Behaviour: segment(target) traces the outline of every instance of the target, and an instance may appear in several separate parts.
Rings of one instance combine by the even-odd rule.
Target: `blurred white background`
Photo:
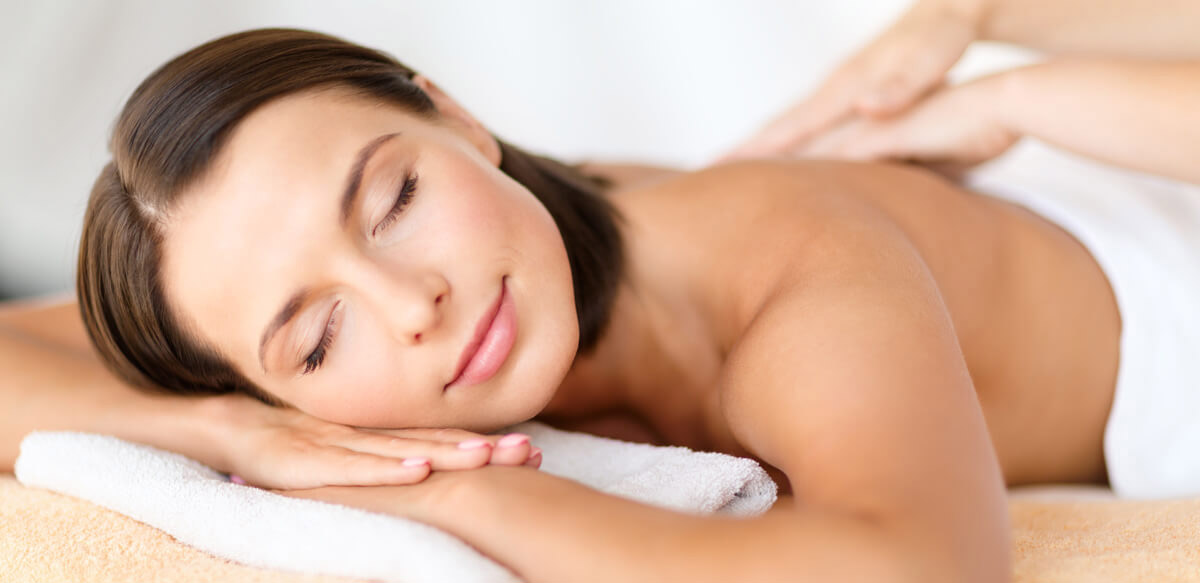
[[[107,133],[125,98],[148,73],[173,56],[211,38],[248,28],[282,26],[316,29],[386,51],[434,79],[502,137],[528,149],[572,161],[586,159],[640,161],[699,168],[814,87],[833,66],[886,25],[907,5],[907,0],[608,0],[601,2],[561,0],[452,1],[126,0],[0,0],[0,20],[6,29],[0,43],[0,299],[71,290],[81,217],[92,181],[107,159]],[[974,47],[951,76],[960,79],[1029,60],[1029,55],[999,47]]]

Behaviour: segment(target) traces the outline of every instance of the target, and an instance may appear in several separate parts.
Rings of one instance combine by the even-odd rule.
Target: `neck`
[[[638,354],[639,350],[630,350],[634,345],[643,350],[654,343],[645,326],[645,320],[638,316],[646,312],[639,302],[631,301],[629,287],[622,283],[603,333],[598,341],[588,353],[577,356],[550,403],[546,406],[541,415],[550,418],[579,418],[629,408],[632,401],[631,382],[637,378],[633,373],[635,365],[628,357]],[[624,338],[627,342],[616,342],[616,338]]]
[[[625,196],[615,195],[611,200],[626,219],[620,226],[625,243],[625,269],[603,335],[588,354],[578,355],[553,398],[539,416],[553,425],[562,421],[622,413],[632,414],[663,436],[694,442],[696,431],[702,431],[704,409],[716,408],[716,382],[731,329],[726,312],[735,303],[720,295],[703,292],[725,288],[706,284],[707,273],[696,276],[680,269],[673,250],[679,235],[670,229],[660,228],[653,217],[647,218],[644,205],[655,200],[642,192],[628,191]],[[655,228],[638,227],[649,221]]]
[[[696,397],[711,384],[711,343],[709,335],[695,332],[703,329],[696,307],[683,302],[668,301],[662,291],[649,286],[623,282],[618,292],[608,324],[598,343],[588,354],[577,357],[555,396],[540,415],[551,423],[561,420],[585,418],[611,413],[629,413],[663,430],[663,423],[677,424],[676,420],[691,419],[696,407],[704,404]]]

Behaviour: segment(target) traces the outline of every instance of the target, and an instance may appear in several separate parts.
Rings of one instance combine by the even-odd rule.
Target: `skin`
[[[914,572],[975,580],[1004,580],[1009,566],[1004,484],[1104,480],[1101,440],[1115,381],[1120,321],[1108,282],[1086,250],[1057,226],[1013,205],[969,193],[914,167],[826,162],[744,162],[655,180],[613,194],[628,247],[628,269],[605,334],[594,352],[577,357],[569,272],[560,239],[534,197],[497,171],[498,151],[487,130],[425,79],[419,79],[442,113],[434,122],[336,90],[300,94],[265,105],[240,124],[211,172],[168,217],[164,269],[170,303],[194,331],[268,391],[313,416],[351,424],[394,427],[451,425],[483,431],[537,416],[552,423],[757,458],[801,504],[787,504],[745,527],[767,547],[812,549],[769,564],[790,573],[857,575]],[[537,472],[492,467],[470,472],[437,472],[418,487],[292,492],[415,517],[458,534],[536,582],[576,574],[565,566],[621,542],[604,535],[657,524],[667,537],[696,528],[714,545],[728,531],[605,499]],[[479,315],[496,295],[505,276],[518,313],[518,340],[497,375],[479,384],[442,391]],[[391,131],[404,134],[365,168],[366,195],[345,229],[338,225],[338,201],[355,151]],[[514,508],[547,528],[562,561],[501,545]],[[266,351],[267,373],[257,363],[258,338],[292,291],[301,286],[321,290]],[[381,240],[368,235],[409,167],[421,176],[415,197]],[[299,375],[335,301],[346,315],[323,367],[308,375]],[[563,503],[610,509],[583,530],[546,511]],[[457,493],[454,503],[399,505],[433,486]],[[624,577],[655,572],[647,556],[599,574]],[[484,500],[489,496],[544,490],[545,499]],[[453,486],[461,481],[491,484],[482,490]]]
[[[1200,181],[1200,174],[1191,160],[1197,116],[1192,106],[1199,91],[1200,42],[1189,26],[1200,14],[1200,4],[1183,0],[1108,0],[1100,7],[1086,0],[921,0],[912,4],[890,27],[842,63],[812,93],[777,116],[723,159],[772,156],[920,162],[955,176],[970,166],[1000,154],[1020,136],[1033,136],[1058,147],[1114,165],[1193,182]],[[975,40],[1010,43],[1053,55],[1051,61],[947,87],[945,77],[967,48]],[[1095,123],[1099,120],[1138,118],[1139,124]]]
[[[214,345],[254,382],[283,401],[319,418],[362,427],[455,427],[489,431],[533,416],[547,403],[570,363],[578,337],[567,256],[551,217],[534,197],[498,170],[498,150],[483,152],[444,128],[377,108],[336,91],[316,99],[286,99],[241,124],[208,178],[193,189],[168,221],[164,266],[168,297],[201,338]],[[443,391],[481,317],[498,297],[503,277],[517,305],[520,333],[501,381]],[[400,133],[379,148],[364,170],[360,198],[344,229],[337,220],[347,172],[358,149],[378,136]],[[263,351],[265,370],[258,360],[264,329],[296,289],[303,286],[316,292],[290,323],[279,329]],[[371,234],[390,208],[409,168],[419,176],[413,200],[391,228]],[[322,368],[303,375],[304,361],[316,347],[338,301],[333,340]],[[312,115],[315,124],[298,126],[291,122]]]
[[[766,516],[734,523],[686,517],[607,497],[539,472],[490,465],[470,472],[434,472],[420,486],[294,490],[284,492],[417,518],[458,535],[532,581],[551,580],[780,580],[1004,580],[1004,519],[996,484],[1104,480],[1100,440],[1112,396],[1120,322],[1107,282],[1087,252],[1062,230],[1020,209],[963,191],[914,169],[821,162],[796,164],[737,164],[689,176],[635,167],[599,168],[638,185],[612,195],[624,216],[631,264],[607,333],[596,353],[576,359],[549,398],[540,384],[512,389],[515,371],[502,371],[491,387],[503,416],[539,408],[542,419],[598,433],[757,457],[796,498],[785,496]],[[1023,0],[995,3],[924,1],[804,103],[748,145],[772,153],[969,163],[1001,151],[1017,135],[1032,135],[1116,164],[1194,180],[1194,164],[1162,157],[1161,140],[1176,136],[1184,153],[1191,145],[1175,127],[1191,117],[1186,101],[1160,98],[1189,94],[1190,63],[1058,62],[929,94],[972,35],[1055,50],[1192,58],[1192,35],[1129,16],[1180,15],[1130,2],[1116,10],[1080,12],[1061,2],[1026,11]],[[278,456],[257,456],[248,464],[213,457],[197,444],[237,433],[236,451],[248,450],[241,431],[163,442],[187,427],[227,426],[227,403],[210,416],[170,399],[149,400],[110,379],[86,351],[72,305],[59,310],[0,311],[0,353],[18,377],[0,392],[8,401],[3,457],[9,467],[24,427],[85,427],[183,451],[216,467],[254,467]],[[398,331],[414,320],[388,301],[373,302],[372,280],[402,289],[404,271],[377,258],[339,285]],[[496,149],[478,123],[436,92],[443,126],[494,166]],[[335,415],[381,415],[371,398],[395,404],[421,399],[353,385],[333,402],[307,404]],[[1093,139],[1093,115],[1148,101],[1157,105],[1136,110],[1168,125],[1105,126],[1121,139]],[[344,467],[355,447],[388,455],[408,455],[376,444],[346,448],[335,440],[314,451],[337,451],[301,474]],[[488,279],[439,266],[457,312],[467,282]],[[521,373],[534,380],[554,378],[555,352],[547,351]],[[481,204],[511,185],[484,178],[468,194]],[[478,412],[435,409],[389,415],[456,415],[486,427]],[[1086,109],[1044,106],[1081,95],[1105,96]],[[538,309],[542,332],[571,321]],[[309,162],[348,157],[327,133],[328,156],[309,157]],[[293,179],[292,194],[331,179],[315,171],[311,183]],[[535,213],[505,212],[499,223],[535,221]],[[300,202],[294,197],[264,208],[269,217]],[[314,228],[319,243],[338,242],[325,223]],[[497,258],[484,247],[457,241],[484,261]],[[1041,8],[1069,14],[1070,34]],[[46,323],[53,317],[73,324],[71,338]],[[275,143],[304,153],[305,135]],[[462,320],[456,315],[424,320],[437,329]],[[480,176],[481,167],[455,165],[455,175]],[[293,176],[300,166],[287,164],[269,177]],[[265,181],[254,194],[268,196],[281,184]],[[274,451],[295,451],[290,433]],[[534,270],[554,281],[552,263]],[[289,379],[277,388],[302,396]],[[314,425],[310,433],[328,437],[329,427]],[[379,386],[403,389],[387,375]]]

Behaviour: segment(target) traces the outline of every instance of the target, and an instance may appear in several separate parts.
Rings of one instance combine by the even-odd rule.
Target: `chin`
[[[516,375],[506,383],[511,396],[505,406],[497,407],[498,411],[504,411],[496,418],[485,422],[488,427],[474,430],[478,432],[491,432],[532,419],[542,412],[556,395],[573,362],[576,350],[578,336],[577,332],[569,338],[557,338],[551,334],[544,337],[548,345],[544,351],[537,351],[537,358],[532,359],[536,369],[525,375]]]

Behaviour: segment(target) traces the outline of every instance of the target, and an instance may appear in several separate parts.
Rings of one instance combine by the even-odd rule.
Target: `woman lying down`
[[[167,63],[138,87],[119,117],[111,144],[113,159],[97,180],[86,215],[77,283],[83,323],[110,374],[101,374],[69,306],[8,308],[2,352],[15,383],[5,387],[4,460],[10,469],[19,437],[34,427],[99,431],[179,451],[258,486],[415,519],[456,535],[530,581],[1005,581],[1011,576],[1005,485],[1057,482],[1107,483],[1127,495],[1200,494],[1200,457],[1178,451],[1197,439],[1185,416],[1135,417],[1179,408],[1174,386],[1125,386],[1155,361],[1148,345],[1174,355],[1172,326],[1195,329],[1197,314],[1158,304],[1157,285],[1196,275],[1193,247],[1155,263],[1170,241],[1078,220],[1079,234],[1003,199],[972,193],[918,166],[830,161],[738,161],[606,189],[570,168],[504,144],[432,82],[384,54],[317,33],[258,29],[214,40]],[[541,453],[523,435],[484,435],[532,417],[558,426],[756,458],[794,498],[760,517],[736,520],[689,516],[612,497],[536,470]],[[1179,359],[1169,381],[1196,379],[1188,359]],[[1124,238],[1085,246],[1098,232]],[[1130,192],[1126,205],[1155,213]]]

